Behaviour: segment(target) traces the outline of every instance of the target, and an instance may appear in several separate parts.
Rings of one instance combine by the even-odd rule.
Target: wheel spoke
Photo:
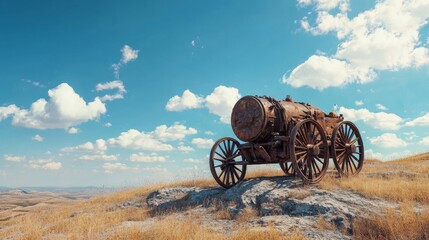
[[[237,180],[237,182],[240,178],[238,174],[234,168],[232,168],[232,171],[235,176],[236,176]],[[234,165],[234,167],[235,167],[235,166]]]
[[[219,145],[222,151],[226,158],[230,155],[230,154],[227,147],[226,142],[225,140],[223,143],[224,148],[223,148]]]
[[[223,159],[226,160],[226,157],[223,155],[222,155],[216,151],[215,154],[216,154]]]
[[[215,160],[223,162],[223,163],[227,161],[223,159],[213,158]]]
[[[241,170],[235,166],[232,166],[241,173],[242,173],[242,170]]]

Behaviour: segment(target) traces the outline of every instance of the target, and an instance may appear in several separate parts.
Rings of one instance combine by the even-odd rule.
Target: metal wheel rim
[[[282,162],[284,163],[279,163],[280,167],[287,177],[288,176],[295,176],[296,174],[294,169],[293,166],[292,162]]]
[[[342,176],[354,176],[358,174],[361,170],[363,166],[364,158],[364,150],[363,141],[359,131],[357,127],[351,122],[347,121],[343,121],[336,126],[333,131],[332,140],[332,153],[333,161],[338,172]],[[354,145],[355,151],[347,150],[347,148],[353,148],[346,145]]]
[[[329,148],[326,136],[321,125],[315,121],[310,119],[306,119],[297,124],[292,131],[290,146],[290,154],[294,169],[297,175],[306,183],[314,184],[320,181],[326,173],[329,165]],[[320,154],[315,154],[313,149],[309,151],[308,146],[310,145],[317,145],[320,151]]]
[[[229,188],[233,186],[242,181],[245,175],[246,171],[246,165],[235,165],[236,159],[243,160],[243,156],[239,150],[240,143],[236,140],[229,137],[218,139],[213,146],[210,155],[209,161],[211,173],[218,184],[225,188]]]

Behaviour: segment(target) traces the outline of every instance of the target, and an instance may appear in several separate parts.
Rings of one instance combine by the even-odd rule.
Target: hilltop
[[[42,209],[0,221],[0,238],[5,239],[203,239],[392,239],[429,239],[429,152],[393,161],[383,162],[376,160],[367,160],[360,176],[352,178],[337,178],[333,168],[319,185],[303,185],[300,179],[292,177],[282,177],[282,172],[274,169],[251,171],[248,178],[240,184],[227,190],[217,186],[212,179],[204,179],[132,189],[86,200],[75,201],[71,204],[52,204],[49,209]]]

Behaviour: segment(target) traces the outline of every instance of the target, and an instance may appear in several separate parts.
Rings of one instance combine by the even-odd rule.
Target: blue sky
[[[119,186],[138,185],[208,175],[207,156],[214,141],[224,136],[234,136],[229,123],[230,109],[241,95],[268,95],[280,99],[289,94],[296,100],[312,103],[329,113],[337,103],[338,111],[357,124],[363,134],[367,156],[388,160],[401,156],[427,151],[429,147],[429,102],[428,98],[429,54],[429,4],[422,0],[408,3],[398,0],[372,1],[324,0],[272,1],[224,1],[75,1],[47,1],[40,3],[29,1],[1,1],[0,6],[0,61],[2,70],[0,74],[0,186]]]

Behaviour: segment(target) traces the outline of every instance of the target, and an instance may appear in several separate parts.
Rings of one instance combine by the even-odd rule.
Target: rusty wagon
[[[333,112],[326,114],[320,109],[307,103],[293,101],[289,96],[285,99],[280,101],[266,96],[245,96],[236,103],[231,113],[231,124],[234,134],[245,143],[241,144],[234,138],[227,137],[217,140],[213,146],[209,158],[210,170],[217,183],[223,187],[230,188],[244,179],[247,165],[266,164],[279,164],[285,175],[294,175],[301,178],[304,183],[317,183],[323,178],[327,170],[331,158],[340,176],[352,176],[357,174],[361,171],[364,160],[364,148],[362,139],[357,127],[351,121],[344,121],[344,117]]]

